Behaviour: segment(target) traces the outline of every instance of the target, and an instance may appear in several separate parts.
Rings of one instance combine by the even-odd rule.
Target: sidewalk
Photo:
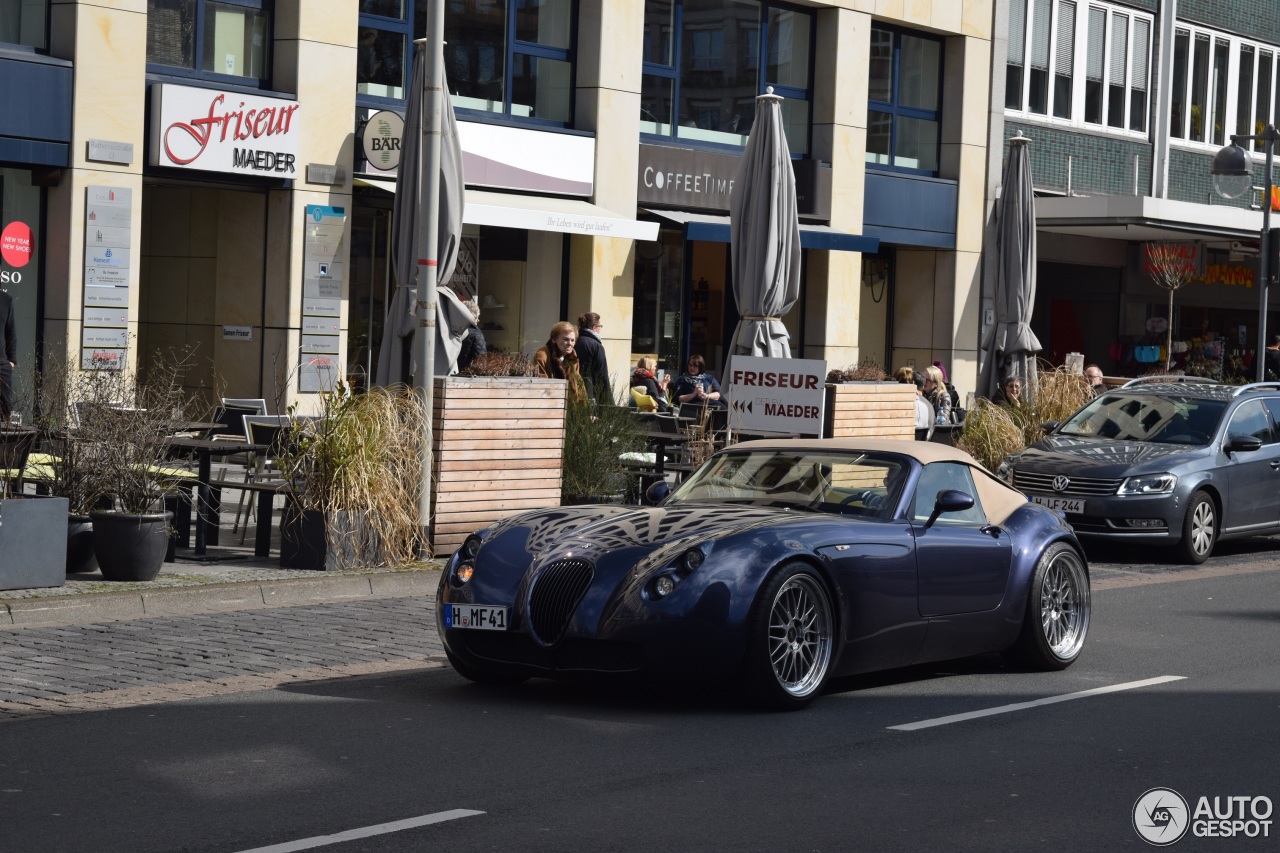
[[[412,566],[333,572],[281,569],[276,558],[254,559],[252,548],[219,548],[245,554],[245,558],[211,563],[184,561],[165,563],[158,578],[149,582],[111,582],[97,573],[68,576],[65,587],[0,591],[0,631],[30,626],[71,625],[144,618],[282,607],[361,599],[434,595],[443,561],[435,560]]]

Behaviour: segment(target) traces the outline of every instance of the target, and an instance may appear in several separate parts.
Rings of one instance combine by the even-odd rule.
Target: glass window
[[[1189,33],[1183,29],[1175,33],[1174,47],[1171,120],[1170,135],[1176,138],[1187,138],[1187,126],[1186,92],[1188,73],[1189,51]]]
[[[937,174],[940,144],[941,78],[944,45],[939,39],[877,25],[872,28],[866,162],[876,166]]]
[[[24,46],[44,51],[47,47],[47,24],[48,0],[0,0],[0,43]]]
[[[1009,60],[1006,69],[1006,109],[1054,119],[1144,133],[1147,127],[1152,18],[1139,12],[1083,0],[1010,0]]]
[[[783,99],[783,114],[789,147],[794,154],[807,153],[809,145],[813,19],[812,13],[759,0],[646,0],[641,113],[641,132],[689,140],[737,146],[744,146],[755,117],[756,97],[771,85]]]
[[[948,490],[957,490],[974,497],[974,505],[967,510],[939,515],[936,524],[965,525],[985,525],[987,520],[977,498],[977,492],[968,466],[960,463],[948,462],[935,462],[925,466],[918,480],[912,508],[912,519],[919,522],[927,521],[934,509],[939,493]]]
[[[1265,444],[1272,443],[1272,432],[1267,412],[1261,400],[1251,400],[1242,404],[1233,415],[1227,431],[1228,439],[1235,436],[1250,436],[1258,438]]]
[[[1267,397],[1264,401],[1270,415],[1273,424],[1272,437],[1265,443],[1280,443],[1280,398],[1274,397]]]
[[[272,0],[148,0],[147,27],[147,60],[149,64],[204,74],[266,81],[269,77]]]
[[[1273,65],[1274,55],[1272,51],[1261,50],[1259,54],[1255,117],[1252,134],[1261,135],[1265,129],[1266,119],[1271,113]],[[1261,141],[1254,141],[1254,150],[1262,151],[1265,143]]]
[[[472,110],[559,125],[572,124],[576,0],[470,0],[446,3],[444,65],[452,103],[459,110]],[[403,100],[412,70],[412,39],[426,36],[428,0],[362,0],[360,7],[360,31],[357,64],[357,91],[361,104],[383,107],[377,100]]]

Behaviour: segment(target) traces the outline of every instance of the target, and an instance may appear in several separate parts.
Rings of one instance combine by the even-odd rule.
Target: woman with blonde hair
[[[931,365],[923,369],[924,381],[923,394],[925,398],[933,407],[935,414],[935,424],[947,424],[951,423],[952,402],[950,394],[946,388],[944,376],[938,367]]]
[[[536,374],[548,378],[567,380],[567,398],[573,402],[586,402],[586,395],[579,369],[579,362],[575,347],[577,336],[577,329],[570,323],[561,321],[552,326],[547,343],[534,354],[533,363]]]
[[[646,393],[656,401],[659,411],[665,412],[671,408],[667,395],[667,390],[670,380],[670,375],[664,375],[661,380],[656,378],[655,373],[657,366],[656,358],[646,356],[640,358],[631,378],[630,388],[644,387]]]

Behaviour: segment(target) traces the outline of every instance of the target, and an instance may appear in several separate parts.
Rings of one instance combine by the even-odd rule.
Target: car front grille
[[[1018,490],[1068,496],[1103,496],[1116,494],[1124,478],[1106,479],[1079,477],[1068,475],[1069,485],[1062,491],[1055,490],[1053,483],[1060,474],[1035,472],[1015,468],[1014,485]]]
[[[591,583],[594,573],[592,565],[587,561],[579,559],[566,559],[552,562],[537,575],[530,595],[529,616],[530,627],[537,638],[546,645],[553,645],[563,637],[575,609]]]

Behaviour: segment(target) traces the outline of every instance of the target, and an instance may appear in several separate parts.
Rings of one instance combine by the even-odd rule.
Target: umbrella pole
[[[438,235],[442,125],[442,50],[444,26],[444,2],[437,0],[428,5],[427,39],[428,43],[425,91],[418,96],[425,98],[424,111],[423,159],[419,172],[419,197],[424,208],[421,212],[418,239],[420,250],[417,271],[417,310],[418,326],[414,338],[419,368],[414,383],[422,397],[425,414],[425,433],[421,451],[421,491],[419,497],[419,518],[423,531],[422,556],[431,556],[430,532],[434,390],[438,251]]]

